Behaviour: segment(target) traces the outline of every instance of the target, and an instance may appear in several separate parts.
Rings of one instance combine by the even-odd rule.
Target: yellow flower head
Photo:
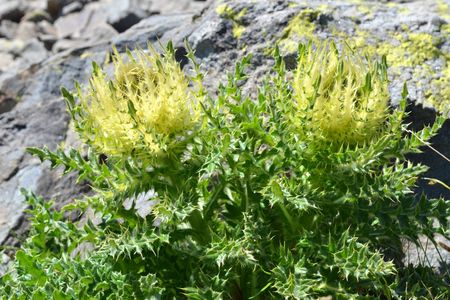
[[[388,85],[385,60],[381,63],[370,64],[365,62],[348,47],[343,47],[342,52],[338,51],[334,43],[325,43],[318,45],[314,50],[311,42],[308,46],[300,45],[299,50],[298,65],[295,71],[295,77],[293,85],[294,93],[298,108],[298,113],[306,122],[307,130],[330,141],[351,144],[363,143],[369,140],[379,132],[382,124],[385,120],[389,101]]]
[[[111,80],[98,66],[94,64],[94,70],[87,92],[83,93],[78,87],[78,95],[84,123],[81,135],[99,151],[111,156],[126,157],[132,155],[136,157],[147,158],[162,155],[177,144],[192,132],[199,117],[199,105],[195,92],[189,87],[190,83],[175,59],[173,50],[170,46],[162,56],[150,46],[148,52],[137,50],[134,55],[128,52],[128,59],[124,60],[115,49],[113,54],[114,76]]]

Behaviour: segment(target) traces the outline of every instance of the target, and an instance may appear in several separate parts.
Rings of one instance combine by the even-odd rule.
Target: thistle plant
[[[75,149],[51,150],[32,148],[29,152],[70,172],[78,172],[79,178],[89,182],[94,191],[56,212],[48,202],[28,191],[23,191],[30,206],[31,228],[29,236],[17,251],[9,270],[0,280],[0,299],[316,299],[330,296],[334,299],[372,299],[449,298],[448,283],[428,266],[402,266],[402,241],[408,240],[419,245],[419,234],[433,239],[437,233],[449,239],[450,202],[414,194],[415,183],[426,170],[426,166],[414,165],[405,159],[405,154],[418,152],[440,128],[445,119],[439,116],[434,124],[412,134],[404,122],[407,90],[399,107],[388,109],[384,62],[371,63],[346,50],[338,52],[332,44],[316,45],[320,51],[314,55],[312,46],[300,46],[294,81],[286,69],[278,50],[274,54],[275,65],[258,89],[256,98],[245,95],[240,87],[247,79],[246,68],[251,62],[251,56],[244,57],[213,96],[206,96],[200,85],[203,76],[191,50],[187,54],[195,77],[185,77],[177,66],[170,44],[164,58],[152,50],[149,55],[141,53],[126,63],[115,57],[116,76],[110,82],[96,65],[88,93],[63,91],[71,115],[88,148],[86,157]],[[80,220],[74,223],[64,218],[64,212],[81,212]],[[98,155],[105,153],[111,157],[99,162]],[[175,143],[176,155],[166,155]]]
[[[77,84],[77,96],[81,103],[77,107],[68,92],[64,91],[66,99],[70,99],[69,108],[75,122],[75,127],[84,141],[100,152],[112,157],[123,158],[132,157],[146,159],[166,154],[171,149],[176,148],[179,141],[187,136],[194,130],[199,117],[199,104],[194,90],[189,87],[189,81],[174,58],[174,50],[171,46],[165,51],[164,56],[157,53],[150,45],[147,53],[142,50],[137,50],[134,55],[127,51],[127,62],[115,49],[113,54],[114,76],[111,80],[94,62],[92,75],[87,91],[83,91],[81,87]]]
[[[385,120],[389,101],[387,71],[387,67],[385,57],[381,63],[363,63],[360,57],[352,53],[352,49],[345,45],[340,52],[333,42],[320,45],[315,50],[312,43],[306,46],[300,45],[298,64],[295,73],[293,87],[299,115],[309,120],[311,127],[310,131],[315,133],[317,137],[321,137],[334,141],[351,143],[349,144],[367,142],[379,132]]]

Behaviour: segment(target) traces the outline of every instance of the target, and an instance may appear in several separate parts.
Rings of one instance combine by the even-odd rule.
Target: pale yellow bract
[[[363,143],[369,140],[380,130],[380,126],[385,120],[389,101],[388,84],[386,72],[386,65],[382,63],[365,63],[363,59],[353,53],[351,49],[345,46],[340,53],[333,43],[322,43],[313,48],[312,44],[300,48],[298,62],[293,82],[294,96],[297,102],[297,115],[306,121],[307,126],[311,132],[332,141],[343,142],[351,144]]]
[[[110,80],[104,72],[94,65],[94,70],[87,92],[83,93],[79,87],[78,92],[81,107],[84,112],[85,132],[81,134],[98,150],[110,156],[150,158],[162,155],[192,131],[199,117],[199,105],[194,92],[190,87],[190,82],[175,60],[173,52],[167,51],[162,56],[150,46],[148,52],[141,50],[136,50],[133,55],[129,52],[127,61],[115,50],[113,55],[114,77]]]

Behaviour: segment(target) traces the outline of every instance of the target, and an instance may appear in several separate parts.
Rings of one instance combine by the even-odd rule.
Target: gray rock
[[[21,217],[26,206],[22,199],[23,196],[20,193],[15,187],[17,186],[26,187],[30,189],[36,189],[37,187],[39,177],[42,175],[42,167],[37,164],[35,165],[30,165],[26,166],[19,171],[17,173],[14,178],[2,185],[0,191],[2,192],[0,198],[0,225],[0,242],[4,241],[8,234],[10,229],[16,226]]]
[[[57,33],[56,28],[49,22],[45,20],[44,20],[37,23],[38,33],[41,34],[45,34],[52,35],[56,37]]]
[[[84,31],[82,36],[78,37],[79,40],[83,40],[88,42],[92,44],[96,42],[103,41],[108,41],[115,37],[117,35],[117,31],[111,26],[105,23],[101,23],[96,26],[87,28]]]
[[[37,38],[39,39],[41,35],[51,35],[56,37],[57,32],[53,25],[49,22],[47,20],[43,20],[38,22],[32,22],[24,20],[18,25],[14,38],[25,42],[30,39]]]
[[[21,0],[24,2],[25,8],[27,12],[34,11],[41,11],[46,10],[47,6],[47,0]]]
[[[205,18],[203,22],[201,22],[199,26],[189,37],[189,42],[196,50],[196,55],[201,58],[206,57],[215,52],[218,52],[219,40],[220,38],[217,33],[221,32],[226,31],[226,26],[223,20],[219,19]]]
[[[109,11],[111,11],[113,6],[107,6],[106,3],[97,3],[93,2],[86,5],[82,11],[63,16],[57,19],[55,26],[59,40],[55,44],[53,50],[56,52],[75,47],[81,47],[88,44],[103,42],[107,41],[117,35],[117,31],[112,26],[108,24]]]
[[[106,12],[107,16],[107,22],[112,26],[120,33],[125,31],[129,28],[136,24],[141,20],[153,14],[150,8],[152,1],[128,0],[117,0],[112,2],[110,1],[105,1]]]
[[[205,1],[181,0],[174,1],[158,0],[154,0],[150,2],[152,2],[151,9],[153,11],[162,14],[186,12],[193,13],[199,12],[205,5]],[[141,0],[141,2],[145,2],[143,1]]]
[[[8,40],[0,39],[0,49],[8,53],[10,55],[5,55],[4,59],[7,64],[3,69],[4,71],[8,71],[14,74],[27,68],[32,64],[38,63],[48,57],[48,52],[43,44],[35,38],[33,38],[26,41],[20,40]],[[7,61],[8,57],[13,57],[13,60],[8,60]]]
[[[19,22],[21,19],[25,14],[25,6],[22,0],[9,0],[9,1],[3,2],[0,6],[0,20],[9,20],[15,22]]]
[[[187,38],[192,31],[192,27],[186,25],[192,21],[193,15],[189,13],[180,14],[162,15],[156,15],[144,20],[132,27],[127,31],[119,35],[112,39],[112,43],[120,50],[124,51],[126,48],[145,47],[149,42],[154,43],[158,40],[165,41],[172,40],[177,45],[182,45],[184,39]]]
[[[22,19],[23,20],[31,22],[38,22],[44,20],[50,21],[51,20],[51,16],[50,15],[47,11],[43,10],[32,10],[34,11],[30,11],[25,14]]]
[[[51,35],[55,35],[56,32],[52,24],[45,20],[37,22],[31,22],[24,19],[19,24],[12,27],[12,33],[6,38],[0,38],[0,50],[3,54],[0,58],[0,70],[4,72],[19,72],[25,69],[30,65],[43,60],[49,56],[48,49],[51,49],[52,42]],[[10,33],[8,28],[3,28],[15,23],[8,24],[7,21],[2,21],[2,29]]]
[[[89,20],[92,13],[92,11],[88,10],[84,10],[84,11],[71,14],[58,18],[54,24],[57,31],[58,37],[60,39],[66,38],[70,38],[74,34],[84,29],[89,24]]]
[[[109,24],[103,23],[99,25],[91,28],[88,28],[83,36],[76,39],[63,39],[57,40],[53,47],[53,52],[60,52],[65,50],[87,46],[87,47],[100,43],[105,43],[118,34]]]
[[[50,17],[46,11],[46,0],[4,0],[0,6],[0,20],[10,20],[17,23],[21,21],[22,18],[26,18],[29,20],[33,20],[38,21],[44,18],[46,19]]]
[[[136,24],[142,19],[151,15],[151,11],[148,8],[148,1],[142,1],[122,0],[118,1],[104,0],[105,1],[91,3],[87,4],[82,11],[66,15],[61,17],[56,20],[55,25],[57,29],[59,38],[78,38],[83,37],[91,31],[94,27],[104,26],[104,24],[110,24],[117,32],[122,32]]]
[[[74,191],[74,184],[73,179],[67,178],[62,181],[57,179],[48,169],[48,165],[40,163],[37,159],[25,154],[25,147],[37,146],[41,147],[45,145],[53,149],[66,137],[68,117],[65,111],[65,105],[59,94],[59,86],[66,84],[69,88],[73,87],[73,79],[81,79],[86,70],[89,70],[89,61],[76,57],[65,60],[61,65],[61,60],[55,59],[43,68],[32,68],[14,77],[4,80],[1,87],[6,93],[21,94],[21,100],[13,109],[0,115],[0,148],[2,177],[0,181],[0,205],[2,213],[0,231],[0,244],[6,238],[11,228],[22,228],[26,225],[21,217],[25,206],[23,197],[18,190],[21,186],[49,197],[56,196],[54,192],[57,187],[61,190],[60,195],[64,196],[65,201],[70,198],[67,191]],[[17,78],[22,78],[22,83],[10,83],[17,82]],[[61,199],[60,203],[64,203]]]
[[[35,23],[24,20],[19,24],[16,34],[15,39],[19,39],[20,40],[25,41],[29,39],[36,38],[38,35],[38,29]]]
[[[39,36],[39,41],[41,41],[46,49],[50,51],[51,50],[52,50],[55,43],[56,43],[57,39],[54,35],[53,35],[44,34]]]
[[[20,40],[15,40],[1,39],[0,37],[0,48],[2,52],[4,52],[12,54],[16,56],[20,55],[20,54],[26,43],[24,41]]]
[[[1,53],[0,54],[0,72],[1,72],[8,69],[11,64],[12,64],[14,60],[14,56],[12,54],[3,52]],[[2,108],[1,107],[0,110],[0,114],[2,110]],[[0,103],[0,107],[2,106]],[[0,98],[1,100],[1,95]]]
[[[9,96],[4,94],[0,91],[0,114],[2,114],[11,110],[12,110],[17,103],[17,100],[12,97]],[[0,56],[0,70],[1,68],[2,64],[1,58],[8,55],[9,54],[4,54]],[[3,181],[3,179],[0,179],[0,181]],[[1,161],[0,163],[1,165]]]
[[[46,8],[49,13],[54,17],[58,17],[61,12],[64,15],[72,12],[79,11],[80,11],[83,6],[87,3],[93,1],[91,0],[78,0],[80,1],[74,0],[46,0]],[[78,5],[81,5],[81,8],[78,7]],[[74,5],[72,4],[75,3]],[[68,7],[67,9],[65,8]]]
[[[34,64],[42,61],[48,57],[48,53],[45,47],[41,42],[36,39],[31,39],[27,41],[27,42],[21,53],[21,57],[29,64]]]
[[[450,265],[450,256],[449,252],[450,246],[450,242],[440,235],[435,237],[437,243],[436,247],[430,239],[425,236],[420,236],[419,239],[420,246],[415,245],[409,241],[404,241],[403,245],[405,256],[402,262],[406,265],[419,266],[427,266],[438,269],[443,274],[448,274],[449,269]]]
[[[0,21],[0,38],[14,39],[13,38],[15,37],[17,31],[18,25],[18,24],[9,20],[4,20]]]
[[[77,40],[65,39],[57,39],[53,45],[52,46],[52,50],[55,52],[59,52],[64,51],[70,49],[79,47],[83,45],[83,43],[79,43],[81,42]]]
[[[57,33],[55,27],[50,23],[44,20],[37,24],[38,30],[38,37],[39,41],[41,41],[47,50],[51,50],[56,42],[57,40]]]
[[[76,1],[67,5],[62,8],[62,15],[67,15],[72,13],[81,11],[83,7],[84,6],[82,2],[78,1]]]

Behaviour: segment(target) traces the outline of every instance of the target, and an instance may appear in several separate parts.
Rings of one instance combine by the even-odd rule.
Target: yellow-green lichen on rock
[[[394,8],[396,9],[398,13],[403,14],[409,14],[411,12],[409,8],[406,6],[398,4],[400,3],[394,2],[389,2],[385,4],[387,5],[386,6],[390,8]]]
[[[242,35],[245,31],[245,27],[242,23],[242,19],[245,15],[247,11],[247,7],[239,11],[236,11],[231,7],[227,4],[222,4],[218,6],[217,5],[216,12],[217,14],[227,19],[231,20],[232,24],[232,32],[233,36],[237,39],[241,38]]]
[[[393,34],[390,42],[381,42],[374,47],[378,55],[386,55],[387,59],[389,65],[395,67],[409,67],[418,66],[431,59],[435,59],[439,54],[437,46],[439,42],[438,39],[427,33],[406,33],[404,34],[401,33],[397,34]]]
[[[372,44],[353,43],[356,49],[363,51],[373,57],[385,55],[392,74],[400,75],[406,68],[412,69],[413,79],[420,88],[421,86],[420,79],[429,78],[429,88],[421,95],[424,99],[427,105],[431,105],[441,112],[449,108],[450,98],[449,88],[450,84],[450,78],[448,75],[449,61],[449,55],[443,52],[439,49],[439,45],[443,40],[427,33],[418,33],[406,32],[404,33],[391,33],[390,39],[383,41],[379,39]],[[431,67],[430,62],[438,59],[445,61],[444,68],[435,68]],[[363,37],[367,37],[368,33],[360,33]],[[357,36],[352,39],[358,40]]]
[[[437,0],[437,12],[441,15],[448,15],[450,14],[450,10],[448,5],[447,4],[444,0]]]
[[[420,86],[420,79],[428,78],[429,82],[428,87],[422,95],[427,105],[431,105],[440,111],[444,111],[449,108],[450,100],[450,92],[449,88],[450,84],[449,67],[449,54],[443,52],[439,49],[439,45],[442,41],[438,38],[427,33],[407,33],[403,34],[393,34],[393,38],[391,42],[380,42],[374,46],[369,46],[373,55],[386,55],[388,63],[391,67],[393,73],[400,74],[404,67],[413,68],[413,79],[417,81],[417,85]],[[439,59],[445,62],[443,67],[431,67],[430,62],[437,59]]]
[[[365,15],[369,18],[373,18],[374,16],[374,10],[372,6],[370,5],[359,4],[357,7],[358,12]]]
[[[289,21],[288,25],[284,29],[280,39],[278,42],[281,49],[287,52],[295,52],[298,46],[298,40],[305,40],[316,41],[317,38],[314,32],[316,28],[316,26],[313,21],[317,18],[321,11],[308,8],[301,11]]]

